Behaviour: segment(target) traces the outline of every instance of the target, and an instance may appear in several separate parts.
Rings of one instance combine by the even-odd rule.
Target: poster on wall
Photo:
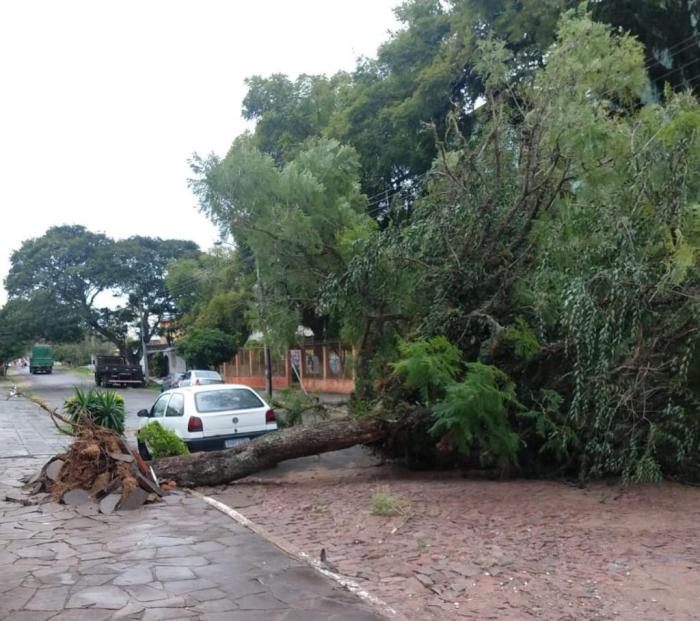
[[[298,349],[291,349],[289,353],[290,355],[290,360],[292,371],[292,382],[300,382],[302,377],[301,372],[302,350]]]

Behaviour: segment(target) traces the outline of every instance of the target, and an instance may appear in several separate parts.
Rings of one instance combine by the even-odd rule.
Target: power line
[[[651,62],[644,65],[645,71],[646,69],[648,73],[656,64],[663,69],[673,70],[672,68],[670,69],[660,61],[655,60]],[[693,47],[693,43],[680,50],[674,54],[669,56],[668,60],[673,64],[673,60],[680,54],[684,52]],[[659,79],[658,77],[653,79]]]
[[[682,45],[687,42],[692,40],[693,41],[697,43],[699,38],[697,33],[694,33],[687,38],[682,40],[677,43],[675,43],[670,47],[665,49],[668,53],[669,52],[680,45]]]
[[[695,58],[681,65],[666,72],[657,78],[657,80],[661,80],[670,75],[678,71],[682,71],[685,68],[693,64],[700,63],[700,58]],[[696,76],[689,79],[692,80],[698,77]]]

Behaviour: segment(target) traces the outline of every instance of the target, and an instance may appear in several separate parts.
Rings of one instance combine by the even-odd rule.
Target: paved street
[[[74,394],[75,387],[83,389],[96,387],[92,377],[81,375],[70,370],[55,367],[52,375],[30,375],[27,369],[11,370],[11,379],[20,387],[28,390],[51,407],[61,409],[65,400]],[[138,421],[137,412],[142,409],[149,409],[159,394],[152,390],[137,388],[109,388],[124,397],[127,416],[126,421],[127,435],[131,435],[138,427]]]
[[[107,516],[98,514],[92,505],[74,508],[54,503],[28,507],[0,500],[0,563],[3,568],[3,579],[0,583],[0,619],[16,621],[139,619],[146,621],[183,619],[243,621],[264,620],[279,621],[376,621],[383,618],[355,597],[302,562],[291,557],[199,499],[183,493],[174,493],[158,504]],[[0,485],[3,499],[7,487],[19,487],[19,476],[35,471],[51,453],[68,441],[57,434],[43,411],[22,399],[6,400],[4,390],[0,405],[2,479]]]

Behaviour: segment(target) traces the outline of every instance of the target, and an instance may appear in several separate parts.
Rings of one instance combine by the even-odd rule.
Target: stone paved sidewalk
[[[0,620],[63,621],[116,619],[230,621],[378,621],[383,618],[363,602],[304,563],[293,558],[197,498],[180,492],[169,495],[163,502],[131,512],[119,512],[109,516],[98,514],[95,506],[68,507],[53,502],[31,507],[0,501]],[[59,449],[67,441],[51,431],[51,423],[39,409],[19,399],[0,402],[0,429],[4,429],[0,449],[1,485],[17,487],[19,474],[27,474],[41,466],[47,454]]]

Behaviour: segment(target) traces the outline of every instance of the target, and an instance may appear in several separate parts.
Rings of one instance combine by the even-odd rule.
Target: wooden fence
[[[354,389],[355,384],[354,371],[354,359],[351,351],[336,343],[315,343],[289,349],[284,355],[279,356],[271,355],[272,383],[274,389],[282,389],[290,387],[303,387],[306,391],[342,394],[350,394]],[[264,352],[262,346],[245,349],[237,353],[233,360],[223,365],[223,375],[227,383],[237,383],[260,389],[265,389]]]

